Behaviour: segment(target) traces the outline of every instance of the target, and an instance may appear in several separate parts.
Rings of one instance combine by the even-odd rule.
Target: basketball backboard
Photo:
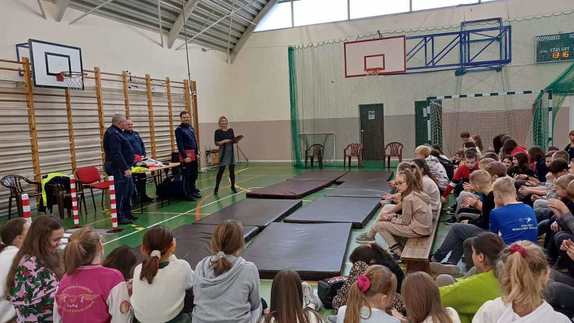
[[[28,42],[32,67],[32,72],[35,86],[40,87],[65,88],[72,88],[83,89],[83,69],[81,48],[31,39]]]
[[[406,45],[405,36],[396,36],[398,37],[381,38],[366,40],[352,41],[344,43],[345,77],[353,77],[366,76],[370,74],[397,74],[406,72]]]

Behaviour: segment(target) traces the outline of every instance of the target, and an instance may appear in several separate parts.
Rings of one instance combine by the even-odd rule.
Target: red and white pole
[[[28,194],[22,194],[21,198],[22,206],[23,214],[22,212],[22,217],[28,221],[31,222],[31,215],[32,215],[31,211],[30,200]]]
[[[114,182],[114,177],[112,176],[108,176],[109,188],[109,195],[111,211],[111,215],[112,229],[108,232],[117,232],[121,231],[121,230],[118,225],[117,213],[116,206],[116,198]]]
[[[78,210],[77,195],[76,184],[76,180],[74,176],[70,176],[70,189],[72,208],[74,227],[79,228],[80,226],[80,220]]]

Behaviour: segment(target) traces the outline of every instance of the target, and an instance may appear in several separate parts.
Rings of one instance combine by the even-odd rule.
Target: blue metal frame
[[[407,73],[416,73],[440,70],[455,70],[455,75],[461,75],[469,71],[488,70],[500,71],[503,66],[510,63],[512,59],[511,40],[511,25],[503,25],[501,17],[500,18],[462,22],[459,32],[448,32],[406,37],[408,50],[406,55],[407,67]],[[484,53],[488,50],[492,51],[493,46],[498,46],[498,59],[486,59]],[[489,23],[497,25],[492,27],[468,28],[474,24],[487,24]],[[418,65],[413,62],[414,57],[424,58],[424,63]],[[458,55],[456,61],[452,55]],[[445,61],[450,58],[450,63]],[[414,45],[410,47],[414,40]]]

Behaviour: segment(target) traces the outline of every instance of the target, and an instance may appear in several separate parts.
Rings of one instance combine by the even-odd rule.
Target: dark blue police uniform
[[[185,158],[185,150],[195,150],[196,156],[196,160],[192,161],[189,163],[182,162],[182,171],[184,178],[184,186],[186,197],[200,197],[199,192],[195,185],[198,175],[198,164],[197,159],[199,158],[199,154],[195,132],[191,125],[183,123],[175,129],[176,140],[179,153],[182,160]]]
[[[118,220],[121,224],[127,222],[132,218],[131,211],[131,205],[130,200],[134,190],[134,185],[131,176],[125,176],[124,173],[126,170],[130,169],[134,162],[134,151],[131,145],[124,135],[122,129],[112,125],[106,131],[103,139],[103,143],[105,155],[105,161],[104,166],[105,170],[108,175],[114,176],[115,191],[117,208]]]
[[[153,200],[147,196],[146,191],[146,179],[147,177],[145,173],[138,173],[136,174],[132,174],[135,185],[135,191],[133,196],[135,205],[136,198],[139,196],[139,199],[143,202],[149,202]],[[126,138],[130,143],[135,154],[144,157],[146,156],[146,152],[144,143],[141,137],[138,132],[126,130],[123,133]]]
[[[130,143],[135,154],[143,157],[146,156],[146,152],[144,143],[138,132],[134,131],[126,131],[128,130],[124,131],[124,135],[126,138]]]

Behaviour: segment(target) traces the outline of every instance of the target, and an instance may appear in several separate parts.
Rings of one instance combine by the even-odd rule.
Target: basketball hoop
[[[377,67],[379,68],[369,68],[365,69],[365,73],[366,72],[368,76],[376,76],[383,75],[384,71],[384,68]]]
[[[63,86],[68,88],[71,89],[83,90],[84,89],[83,78],[83,74],[80,72],[61,72],[56,75],[56,80],[59,82],[63,83]]]

